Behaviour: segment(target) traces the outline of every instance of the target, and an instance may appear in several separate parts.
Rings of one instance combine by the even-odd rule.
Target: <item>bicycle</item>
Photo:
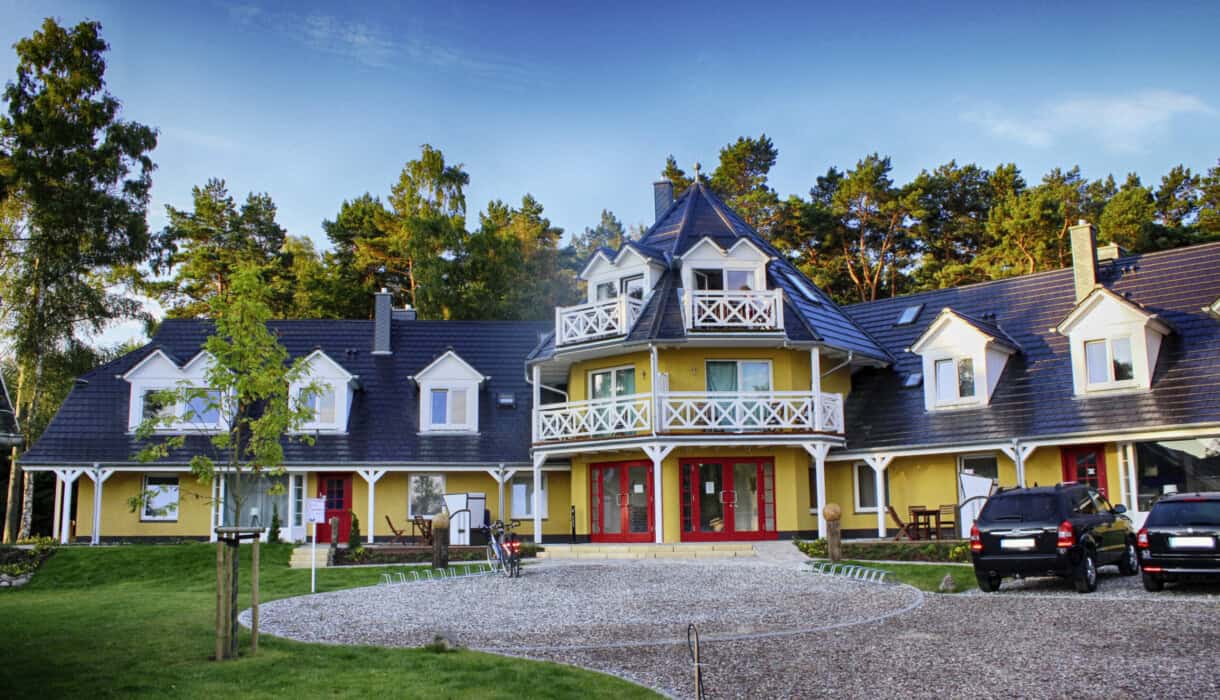
[[[487,561],[493,572],[498,570],[508,578],[515,578],[520,576],[521,544],[513,530],[521,525],[519,520],[513,520],[506,524],[498,519],[488,527],[489,537],[487,548]]]

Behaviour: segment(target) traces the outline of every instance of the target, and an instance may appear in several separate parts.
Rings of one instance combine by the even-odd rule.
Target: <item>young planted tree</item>
[[[0,117],[0,203],[10,224],[0,227],[0,328],[17,361],[14,404],[28,444],[36,435],[28,433],[26,418],[46,413],[48,357],[69,352],[80,327],[99,332],[112,320],[139,316],[140,305],[115,287],[148,257],[152,246],[146,220],[153,164],[148,154],[156,145],[155,129],[119,118],[120,102],[105,90],[105,53],[108,48],[98,22],[83,22],[69,29],[48,18],[32,36],[17,42],[16,79],[3,90],[8,113]],[[30,534],[31,508],[17,508],[21,470],[10,470],[5,541]],[[33,502],[33,481],[26,478],[24,504]]]

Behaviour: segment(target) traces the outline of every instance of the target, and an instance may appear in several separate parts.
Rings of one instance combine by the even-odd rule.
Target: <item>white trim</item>
[[[619,398],[621,396],[626,397],[639,393],[634,390],[636,366],[634,364],[630,364],[586,370],[586,396],[589,401],[602,400],[610,400]],[[593,393],[593,385],[594,375],[611,372],[611,395],[607,397],[594,398]],[[630,370],[632,374],[633,391],[627,394],[617,394],[617,386],[612,374],[622,370]]]
[[[149,478],[160,478],[165,479],[174,478],[176,482],[174,486],[176,499],[172,510],[165,516],[147,515],[147,502],[141,498],[139,522],[178,522],[180,514],[182,480],[180,474],[172,473],[149,472],[142,476],[142,493],[147,494],[151,489],[149,483]]]
[[[453,350],[448,350],[423,368],[414,374],[413,379],[418,382],[426,375],[432,372],[436,366],[447,359],[451,358],[455,360],[466,369],[471,376],[476,377],[478,382],[486,381],[488,377],[484,375],[472,366]]]
[[[704,379],[705,392],[707,390],[708,364],[715,362],[732,362],[737,364],[737,381],[738,387],[735,391],[738,393],[748,393],[742,387],[742,369],[741,364],[746,362],[763,363],[767,364],[768,374],[768,387],[765,391],[769,392],[774,391],[773,363],[771,359],[727,358],[705,358]]]
[[[1139,383],[1135,377],[1135,339],[1129,334],[1118,334],[1110,336],[1082,339],[1081,346],[1084,371],[1084,382],[1086,391],[1090,394],[1104,392],[1137,388],[1141,388]],[[1123,380],[1115,379],[1114,362],[1114,341],[1126,340],[1128,344],[1128,350],[1132,363],[1132,378]],[[1093,382],[1089,376],[1088,357],[1088,345],[1101,343],[1105,351],[1104,361],[1106,377],[1104,381]]]
[[[862,468],[871,471],[875,471],[870,463],[866,461],[857,461],[852,464],[853,488],[853,512],[857,514],[874,514],[878,512],[878,506],[861,506],[860,479],[860,471]]]
[[[1104,286],[1098,286],[1091,293],[1078,303],[1060,323],[1051,330],[1062,335],[1070,335],[1075,326],[1099,304],[1102,298],[1107,297],[1134,312],[1141,315],[1155,330],[1163,335],[1168,335],[1172,330],[1170,326],[1153,313],[1146,310],[1143,306],[1129,300]]]

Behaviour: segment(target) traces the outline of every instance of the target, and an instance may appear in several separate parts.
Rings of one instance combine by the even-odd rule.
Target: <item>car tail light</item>
[[[1158,566],[1143,566],[1142,569],[1145,573],[1163,573],[1163,568]]]
[[[1057,547],[1062,548],[1069,548],[1073,547],[1075,543],[1074,538],[1074,529],[1070,522],[1065,520],[1059,525],[1057,533]]]
[[[970,548],[972,552],[980,552],[984,549],[981,540],[980,532],[977,525],[972,525],[970,536]]]
[[[1147,528],[1141,528],[1137,534],[1137,546],[1141,549],[1148,549],[1150,546]]]

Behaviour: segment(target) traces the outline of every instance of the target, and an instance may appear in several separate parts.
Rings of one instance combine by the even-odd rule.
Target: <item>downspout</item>
[[[821,378],[825,378],[844,367],[850,365],[854,356],[854,350],[849,350],[847,357],[843,362],[822,373]]]
[[[551,386],[539,382],[539,387],[560,395],[563,397],[565,402],[569,400],[569,396],[567,392]],[[528,370],[530,366],[526,365],[525,376],[526,381],[532,388],[533,381]]]
[[[653,436],[657,436],[657,425],[660,420],[660,403],[658,397],[656,382],[658,378],[658,361],[657,350],[655,344],[649,343],[650,355],[650,381],[652,419],[650,420],[651,428],[651,432]]]

